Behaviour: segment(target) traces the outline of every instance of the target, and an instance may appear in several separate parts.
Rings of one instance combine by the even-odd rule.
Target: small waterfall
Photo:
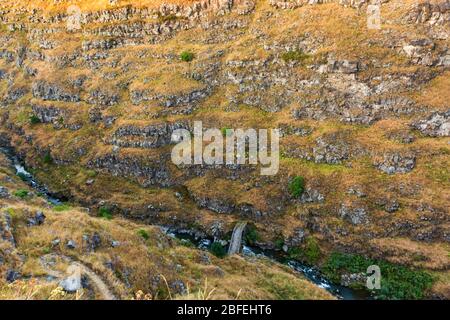
[[[230,242],[228,253],[228,255],[232,255],[237,254],[239,253],[241,249],[242,237],[243,232],[247,224],[247,222],[238,222],[234,228]]]

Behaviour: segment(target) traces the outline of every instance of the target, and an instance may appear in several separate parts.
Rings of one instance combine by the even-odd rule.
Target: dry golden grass
[[[201,89],[203,85],[197,81],[184,77],[183,73],[188,71],[188,66],[179,64],[170,66],[163,66],[161,64],[152,64],[141,73],[139,79],[136,80],[135,84],[130,87],[130,91],[139,90],[143,91],[148,89],[151,96],[154,93],[164,95],[171,95],[189,93],[195,90]]]
[[[190,115],[171,115],[156,118],[157,114],[165,110],[152,101],[135,107],[128,101],[103,110],[104,114],[118,116],[117,122],[110,128],[88,123],[87,112],[91,106],[83,103],[44,102],[27,96],[8,111],[10,122],[22,127],[27,135],[33,137],[33,146],[28,145],[23,137],[14,136],[13,142],[23,154],[28,154],[28,162],[38,167],[37,177],[57,191],[66,191],[76,198],[94,202],[100,199],[131,211],[131,216],[138,216],[150,204],[163,204],[168,209],[157,216],[164,222],[175,220],[207,226],[220,219],[214,212],[200,209],[191,201],[181,202],[174,197],[174,189],[142,188],[139,178],[113,177],[104,172],[95,175],[95,182],[89,187],[85,182],[92,177],[92,170],[79,169],[92,159],[111,154],[113,147],[102,142],[120,126],[133,124],[138,126],[182,120],[202,120],[205,127],[273,128],[280,124],[311,127],[315,131],[308,137],[289,136],[282,139],[282,147],[297,148],[314,147],[317,137],[338,131],[349,130],[349,141],[357,143],[373,154],[395,151],[414,151],[418,156],[417,168],[409,174],[389,176],[375,169],[369,156],[355,158],[343,165],[316,164],[311,161],[284,157],[281,161],[281,184],[266,185],[259,189],[249,188],[250,184],[205,176],[188,181],[185,186],[194,194],[237,203],[250,203],[263,210],[272,204],[271,199],[278,197],[286,187],[288,177],[298,175],[305,177],[308,186],[317,187],[326,197],[325,208],[288,203],[284,216],[270,218],[270,226],[257,222],[262,238],[272,241],[275,229],[287,237],[310,218],[309,210],[319,209],[322,226],[328,228],[350,228],[350,235],[339,241],[354,246],[364,230],[350,227],[337,216],[335,206],[356,200],[346,194],[349,188],[356,185],[365,187],[369,204],[383,197],[394,197],[401,202],[401,210],[387,220],[385,211],[375,206],[369,209],[373,224],[367,227],[368,231],[383,232],[387,225],[405,220],[418,221],[420,215],[412,208],[424,202],[445,210],[450,202],[448,138],[432,139],[413,132],[417,139],[412,146],[387,138],[388,133],[400,131],[410,132],[411,117],[393,117],[368,126],[342,124],[336,120],[315,121],[292,119],[292,110],[302,106],[293,103],[277,113],[268,113],[257,107],[239,105],[236,112],[229,112],[229,97],[240,96],[239,85],[229,84],[220,87]],[[81,75],[88,75],[84,94],[93,89],[116,90],[124,100],[129,98],[127,90],[118,89],[120,85],[129,83],[129,90],[148,90],[163,95],[186,93],[202,87],[201,83],[188,78],[186,73],[201,70],[200,65],[216,59],[220,62],[261,60],[279,54],[278,50],[265,50],[253,30],[257,30],[268,39],[267,44],[289,44],[296,40],[315,38],[323,39],[320,44],[311,44],[312,57],[319,58],[331,52],[337,59],[378,60],[379,67],[368,66],[357,75],[357,80],[376,76],[414,76],[423,71],[423,66],[411,65],[403,55],[385,45],[391,41],[401,43],[406,33],[410,39],[427,35],[421,26],[404,25],[400,20],[415,0],[393,0],[383,5],[382,15],[390,22],[382,28],[389,33],[366,31],[366,13],[332,3],[313,6],[305,6],[295,10],[276,10],[265,0],[259,0],[256,13],[248,17],[231,16],[230,19],[248,19],[249,27],[232,33],[232,40],[215,44],[204,42],[213,34],[199,27],[179,32],[171,39],[160,44],[146,44],[108,50],[110,55],[98,69],[91,70],[85,65],[59,68],[48,62],[30,61],[30,65],[39,71],[38,78],[61,83],[65,89],[67,82]],[[58,236],[80,240],[83,232],[101,231],[107,237],[116,237],[128,244],[116,250],[103,248],[96,254],[87,257],[80,249],[73,253],[114,284],[117,277],[103,267],[104,262],[115,255],[124,255],[122,263],[133,269],[135,288],[148,292],[148,279],[137,274],[162,273],[170,282],[173,272],[165,269],[171,259],[179,260],[183,266],[188,264],[184,275],[190,285],[191,297],[206,296],[215,288],[212,298],[235,298],[240,291],[240,298],[268,298],[277,296],[272,286],[252,271],[247,279],[233,268],[254,268],[237,258],[215,261],[211,267],[197,264],[194,250],[167,243],[170,258],[156,249],[158,231],[148,227],[153,238],[146,244],[133,232],[142,225],[117,218],[110,222],[93,218],[78,209],[56,214],[47,208],[49,226],[38,231],[21,228],[19,234],[23,242],[22,248],[33,257],[47,250],[53,227]],[[440,245],[423,245],[403,239],[382,239],[371,243],[376,249],[392,253],[392,261],[435,269],[446,266],[445,248]],[[74,119],[80,119],[86,124],[80,131],[54,130],[51,124],[34,126],[29,124],[30,102],[48,106],[53,105],[73,114]],[[437,77],[418,92],[399,92],[398,95],[409,95],[419,103],[437,110],[446,110],[449,98],[449,71]],[[111,8],[106,1],[84,1],[65,1],[57,5],[47,1],[22,1],[14,6],[30,5],[45,10],[47,15],[62,12],[71,4],[79,4],[84,12]],[[49,39],[63,45],[44,52],[49,59],[62,57],[80,48],[82,39],[75,35],[60,33],[49,35]],[[85,148],[89,154],[69,166],[50,167],[42,166],[42,159],[36,155],[34,147],[42,149],[50,147],[54,157],[71,159],[78,149]],[[119,157],[133,157],[147,165],[171,149],[144,150],[132,148],[120,148]],[[46,205],[35,197],[22,204],[16,199],[7,204],[21,215],[27,210],[36,210]],[[420,192],[406,196],[387,190],[388,185],[421,185]],[[193,1],[119,1],[119,6],[128,4],[157,7],[163,2],[186,4]],[[285,284],[295,280],[280,271],[269,270],[262,266],[267,277]],[[35,260],[31,259],[23,266],[26,273],[41,275],[43,271]],[[0,68],[15,72],[19,83],[30,83],[28,79],[1,59]],[[303,65],[292,69],[300,79],[309,79],[313,72]],[[196,55],[192,63],[179,62],[178,55],[187,49]],[[219,217],[229,230],[240,216],[228,215]],[[27,38],[18,35],[3,45],[14,49]],[[0,80],[0,97],[6,93],[9,83]],[[184,174],[171,166],[171,173],[176,180]],[[106,81],[104,75],[111,72],[119,74],[114,80]],[[217,265],[226,271],[226,279],[217,275]],[[164,268],[158,270],[151,259],[161,260]],[[126,297],[130,294],[117,283],[117,290]],[[226,53],[220,58],[210,58],[220,49]],[[413,260],[416,254],[428,257],[426,261]],[[176,58],[154,58],[159,55],[172,55]],[[15,183],[5,185],[13,190],[18,187]],[[274,96],[278,93],[277,88],[269,88]],[[203,288],[205,276],[208,280],[207,290]],[[86,28],[97,28],[105,25],[97,24]],[[143,257],[148,257],[144,263],[137,262]],[[332,250],[324,244],[322,250]],[[389,251],[391,241],[394,247]]]
[[[404,238],[385,238],[381,239],[374,239],[369,242],[372,245],[382,252],[381,256],[392,263],[412,265],[419,268],[424,268],[432,270],[446,270],[450,265],[450,259],[449,254],[450,246],[443,244],[429,244],[417,242]]]
[[[2,5],[6,7],[19,8],[27,7],[25,8],[34,8],[42,10],[45,12],[53,14],[59,12],[65,12],[70,6],[75,5],[79,7],[83,11],[87,12],[96,11],[114,8],[116,6],[110,5],[110,0],[67,0],[54,2],[45,0],[22,0],[19,2],[7,0]],[[143,7],[156,8],[163,4],[168,3],[180,5],[187,5],[192,4],[196,0],[142,0],[138,1],[132,0],[117,0],[118,6],[120,6],[130,5]]]
[[[15,267],[31,280],[18,281],[12,284],[0,284],[0,299],[84,299],[99,298],[97,294],[90,296],[86,294],[67,295],[57,289],[57,283],[39,280],[47,274],[47,268],[40,262],[43,257],[56,257],[55,264],[51,267],[55,272],[64,273],[70,263],[67,259],[60,257],[68,257],[89,267],[103,279],[115,294],[124,299],[132,298],[137,291],[151,292],[153,298],[162,299],[170,298],[197,299],[271,299],[281,298],[302,299],[333,299],[331,295],[299,276],[295,276],[289,269],[266,260],[254,259],[250,260],[235,256],[224,259],[219,259],[207,253],[180,244],[175,240],[165,236],[159,228],[140,224],[119,218],[108,220],[91,216],[84,209],[67,207],[61,211],[56,211],[41,198],[32,195],[23,200],[16,198],[8,200],[2,199],[0,205],[13,215],[14,234],[17,245],[17,250],[25,259]],[[187,295],[179,296],[175,293],[165,289],[165,282],[170,283],[177,279],[184,281],[190,290]],[[102,240],[101,246],[94,251],[87,250],[83,236],[98,233]],[[46,216],[45,222],[42,226],[31,227],[27,226],[27,218],[40,209]],[[5,185],[10,189],[29,189],[16,178]],[[149,285],[156,274],[165,279],[158,290]],[[12,176],[11,171],[5,167],[8,163],[4,157],[0,157],[1,165],[0,174]],[[208,255],[212,264],[206,265],[200,262],[200,255]],[[74,249],[68,249],[65,245],[69,239],[75,241],[78,246]],[[124,271],[132,288],[126,288],[123,282]],[[110,244],[112,240],[119,241],[121,246],[112,249]],[[109,270],[104,264],[113,262],[116,271]],[[61,243],[55,246],[51,244],[54,239],[60,239]],[[145,230],[148,237],[143,239],[141,230]],[[270,281],[273,276],[277,281]],[[284,291],[285,296],[279,294]]]
[[[429,83],[428,83],[424,89],[419,92],[415,93],[413,96],[418,103],[427,106],[429,106],[438,110],[445,111],[448,109],[450,97],[450,71],[447,71],[442,74],[434,79]]]
[[[433,292],[436,292],[438,296],[439,296],[443,299],[448,299],[449,296],[450,298],[450,271],[445,271],[447,272],[437,273],[433,274],[437,277],[437,280],[433,287]]]
[[[0,300],[37,300],[46,299],[51,296],[53,291],[56,289],[57,285],[47,283],[34,279],[30,280],[22,280],[9,284],[0,283]],[[71,301],[74,297],[74,295],[65,295],[64,298]],[[60,295],[59,300],[63,299],[63,295]]]
[[[202,290],[202,279],[208,279],[209,286],[216,289],[209,299],[233,299],[237,297],[245,299],[264,299],[277,298],[276,289],[272,289],[271,285],[281,287],[290,286],[292,298],[321,299],[332,298],[329,294],[301,278],[291,275],[289,271],[266,261],[249,261],[235,256],[223,260],[212,257],[213,265],[207,266],[198,263],[199,251],[178,245],[171,240],[165,239],[157,228],[138,225],[122,219],[115,219],[111,221],[90,217],[85,213],[72,209],[57,213],[45,209],[47,218],[44,225],[32,228],[26,227],[23,221],[29,212],[33,212],[39,208],[22,205],[12,207],[15,211],[16,237],[18,249],[27,259],[22,271],[25,275],[33,277],[45,275],[45,271],[39,265],[38,259],[49,251],[62,256],[68,256],[87,265],[102,277],[121,298],[130,298],[133,291],[143,290],[148,293],[151,289],[148,285],[151,275],[163,275],[170,282],[177,278],[183,279],[190,287],[192,291]],[[12,286],[2,286],[0,297],[7,299],[16,299],[49,298],[51,290],[55,288],[54,284],[45,283],[37,287],[25,282],[20,290],[11,291]],[[86,252],[82,245],[82,235],[98,232],[104,241],[118,240],[122,244],[117,248],[110,248],[107,242],[94,252]],[[132,285],[131,291],[125,288],[117,276],[103,265],[112,259],[119,261],[118,267],[123,266],[128,270],[128,279]],[[262,277],[258,270],[262,269],[284,281],[261,285]],[[77,248],[73,250],[66,249],[65,244],[69,238],[77,242]],[[150,237],[145,241],[136,231],[146,229]],[[51,248],[50,242],[56,238],[61,239],[61,244]],[[63,263],[55,266],[55,270],[64,271],[68,265]],[[181,264],[183,272],[174,272],[172,265]],[[188,295],[181,297],[199,299],[199,296]],[[169,298],[165,293],[156,298],[162,299]]]

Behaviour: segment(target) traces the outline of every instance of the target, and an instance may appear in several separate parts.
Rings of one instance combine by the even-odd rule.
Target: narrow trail
[[[238,222],[234,228],[230,242],[229,250],[228,251],[228,255],[232,255],[237,254],[240,252],[242,240],[242,235],[245,228],[247,224],[247,222]]]
[[[41,260],[41,264],[47,274],[59,280],[63,279],[76,274],[82,275],[86,275],[90,280],[92,284],[96,287],[97,291],[101,295],[103,300],[117,300],[117,298],[112,292],[109,287],[98,275],[85,265],[83,263],[74,261],[70,258],[65,256],[57,256],[64,260],[71,261],[66,273],[54,270],[51,269],[48,264]]]
[[[116,296],[113,294],[107,285],[99,276],[86,266],[78,262],[73,262],[72,265],[77,267],[80,268],[82,274],[85,274],[92,282],[96,287],[99,293],[103,296],[103,300],[117,300]]]

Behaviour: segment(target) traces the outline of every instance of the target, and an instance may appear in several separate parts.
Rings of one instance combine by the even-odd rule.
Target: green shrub
[[[369,260],[359,255],[355,255],[339,253],[332,253],[328,258],[326,262],[322,268],[322,271],[326,274],[328,278],[334,282],[340,281],[340,275],[345,272],[355,273],[366,272],[367,267],[371,265]]]
[[[50,153],[51,152],[47,152],[44,156],[43,161],[45,164],[51,164],[53,163],[53,159]]]
[[[299,50],[292,50],[282,54],[281,58],[286,62],[295,61],[299,62],[303,62],[310,58],[310,55],[304,53],[303,51]]]
[[[434,279],[427,271],[411,269],[407,267],[393,264],[385,261],[366,258],[362,256],[358,255],[339,253],[333,253],[327,260],[322,269],[325,275],[334,282],[339,283],[340,277],[343,273],[366,273],[369,266],[376,265],[380,267],[381,273],[381,289],[375,291],[375,297],[379,299],[423,299],[427,290],[433,285]],[[364,284],[361,288],[365,288]]]
[[[288,188],[290,195],[296,198],[302,195],[304,191],[305,187],[305,182],[304,178],[300,176],[297,176],[293,178],[289,184]]]
[[[291,259],[296,260],[300,260],[304,259],[304,252],[301,248],[297,247],[292,247],[290,248],[289,248],[287,253],[290,260]]]
[[[304,248],[296,247],[292,247],[288,249],[288,255],[289,259],[292,259],[306,262],[309,264],[313,265],[317,263],[321,255],[319,244],[315,238],[310,237],[306,241]]]
[[[308,238],[306,242],[305,252],[305,258],[308,263],[313,264],[317,263],[321,255],[321,253],[319,245],[316,239],[311,237],[309,238]]]
[[[37,124],[41,123],[41,122],[40,118],[33,114],[33,115],[30,116],[29,120],[30,124],[34,125]]]
[[[281,250],[283,247],[285,243],[284,240],[285,239],[281,237],[277,237],[279,238],[275,239],[274,244],[277,249]]]
[[[188,51],[185,51],[180,54],[180,59],[185,62],[191,62],[195,57],[193,53]]]
[[[255,243],[256,242],[260,240],[260,236],[257,230],[255,225],[251,224],[247,226],[247,229],[245,234],[244,237],[245,242],[249,245],[254,245]]]
[[[112,214],[109,208],[105,207],[100,207],[99,210],[99,216],[105,219],[110,220],[112,219]]]
[[[148,240],[150,237],[147,231],[143,229],[139,229],[137,233],[138,233],[138,235],[142,237],[144,240]]]
[[[226,249],[222,244],[218,242],[214,242],[211,246],[210,248],[210,252],[216,256],[220,258],[221,258],[225,257],[227,253]]]
[[[14,196],[18,197],[22,199],[26,198],[29,194],[30,193],[26,190],[24,189],[20,189],[16,191],[15,190]]]

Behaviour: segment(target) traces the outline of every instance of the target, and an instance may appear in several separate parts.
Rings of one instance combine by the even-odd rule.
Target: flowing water
[[[325,278],[318,269],[298,261],[286,259],[285,255],[278,251],[272,250],[263,250],[255,247],[243,246],[242,254],[246,256],[251,256],[271,259],[272,260],[287,265],[294,270],[299,273],[319,287],[325,289],[339,299],[346,300],[368,300],[372,298],[368,292],[363,290],[357,290],[339,285],[333,283]],[[187,229],[181,232],[167,227],[162,230],[171,237],[192,243],[198,248],[204,250],[208,250],[215,239],[202,238],[196,237],[189,233]]]
[[[278,251],[267,250],[263,250],[253,247],[243,246],[242,254],[248,256],[257,256],[267,258],[287,265],[295,271],[300,273],[315,284],[331,293],[339,299],[350,300],[362,300],[371,299],[370,293],[362,290],[356,290],[346,287],[338,285],[332,283],[323,276],[318,269],[294,260],[286,260],[286,257]],[[33,176],[21,163],[21,162],[11,149],[0,147],[0,152],[4,154],[12,163],[16,171],[16,174],[20,177],[40,194],[44,196],[48,202],[54,205],[61,205],[64,201],[51,194],[47,187],[39,183]],[[213,239],[194,237],[188,231],[180,232],[166,227],[162,227],[163,231],[170,236],[181,240],[188,241],[196,245],[199,249],[208,250],[214,241]]]
[[[18,175],[25,182],[38,192],[38,194],[45,196],[48,202],[54,205],[59,205],[64,202],[51,194],[47,187],[37,182],[33,176],[22,164],[18,157],[14,153],[11,149],[0,147],[0,152],[4,154],[11,162],[16,171],[16,175]]]

